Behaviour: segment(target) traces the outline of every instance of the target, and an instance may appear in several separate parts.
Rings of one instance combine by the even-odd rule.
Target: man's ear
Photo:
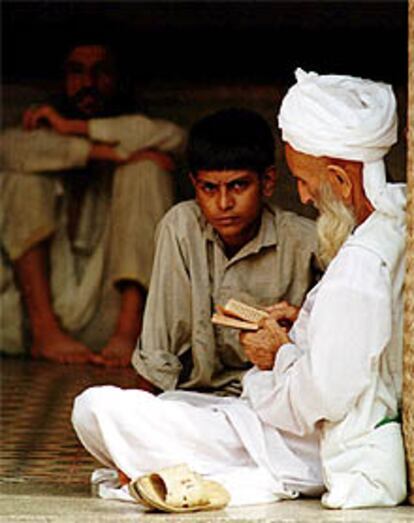
[[[338,165],[334,164],[329,164],[326,169],[327,169],[327,173],[328,179],[335,193],[339,196],[341,196],[345,203],[351,203],[353,186],[352,179],[351,175],[342,167]]]
[[[264,197],[268,197],[272,196],[273,193],[275,188],[276,182],[276,171],[274,166],[267,168],[263,176],[262,181],[262,193]]]
[[[189,172],[188,175],[192,184],[194,188],[195,190],[196,188],[196,178],[192,172]]]

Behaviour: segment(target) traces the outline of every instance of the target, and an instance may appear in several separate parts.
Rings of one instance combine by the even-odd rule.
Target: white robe
[[[117,166],[102,162],[89,165],[89,158],[92,145],[97,142],[114,145],[119,156],[126,159],[134,152],[152,148],[158,151],[178,153],[183,149],[186,139],[186,131],[171,122],[135,114],[109,118],[91,119],[88,123],[88,135],[84,137],[62,135],[52,130],[40,129],[26,131],[19,128],[6,129],[0,136],[0,351],[12,354],[24,353],[26,320],[12,264],[33,246],[50,237],[51,290],[54,310],[64,328],[94,350],[104,346],[114,330],[119,316],[120,296],[112,283],[127,278],[148,289],[154,251],[153,241],[156,224],[173,203],[173,178],[152,161],[130,162]],[[67,229],[70,189],[64,180],[78,169],[83,169],[89,173],[90,182],[85,189],[79,208],[78,224],[74,238],[69,239]]]
[[[195,393],[179,392],[166,393],[157,398],[142,391],[124,391],[111,387],[90,389],[76,399],[73,417],[74,426],[85,447],[105,465],[118,468],[131,477],[184,461],[200,473],[220,481],[229,489],[233,504],[256,503],[295,497],[299,494],[318,495],[326,488],[322,501],[325,506],[333,508],[351,508],[367,506],[392,506],[404,500],[406,485],[404,454],[399,423],[389,423],[376,427],[386,416],[392,418],[397,414],[401,386],[402,286],[404,270],[404,231],[400,223],[376,211],[347,240],[318,285],[309,293],[290,334],[293,343],[280,348],[272,371],[250,370],[245,376],[242,398],[214,398]]]

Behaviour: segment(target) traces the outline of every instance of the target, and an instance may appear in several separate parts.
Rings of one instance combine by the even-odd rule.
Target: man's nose
[[[298,185],[298,190],[299,196],[301,203],[305,205],[310,204],[314,201],[309,191],[306,187],[302,185]]]
[[[227,210],[232,208],[234,204],[234,199],[232,195],[229,190],[225,186],[221,186],[219,192],[219,208],[222,210]]]
[[[91,72],[87,71],[83,73],[82,79],[83,87],[90,87],[94,85],[95,83],[95,78],[93,74]]]

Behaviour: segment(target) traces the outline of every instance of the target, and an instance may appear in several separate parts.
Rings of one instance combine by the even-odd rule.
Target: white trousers
[[[125,390],[110,386],[89,388],[75,399],[72,420],[77,435],[87,450],[105,466],[119,470],[132,479],[165,467],[186,463],[194,470],[204,476],[222,483],[230,491],[232,505],[237,505],[272,502],[279,499],[275,494],[275,481],[267,470],[255,464],[244,447],[238,435],[224,413],[213,406],[197,406],[178,399],[168,399],[169,393],[157,397],[145,391],[130,389]]]

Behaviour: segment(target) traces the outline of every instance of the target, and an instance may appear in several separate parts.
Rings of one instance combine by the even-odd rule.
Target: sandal
[[[202,476],[190,470],[187,465],[182,464],[173,467],[165,468],[156,473],[143,476],[130,482],[128,486],[130,494],[139,502],[148,507],[157,510],[167,512],[189,512],[205,510],[215,510],[224,508],[230,502],[230,495],[224,487],[215,481],[204,480]]]

